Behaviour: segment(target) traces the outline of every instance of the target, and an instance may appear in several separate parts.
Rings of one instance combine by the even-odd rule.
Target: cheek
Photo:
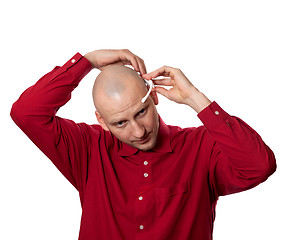
[[[156,109],[154,109],[151,111],[150,118],[150,122],[151,128],[157,128],[158,124],[158,115]]]
[[[153,113],[152,115],[151,113],[150,117],[149,115],[145,122],[146,125],[146,129],[149,130],[153,130],[157,127],[157,123],[156,118]]]
[[[123,141],[124,141],[128,140],[129,136],[128,136],[129,134],[127,129],[121,129],[123,130],[118,130],[112,131],[113,135],[114,135],[119,139]]]

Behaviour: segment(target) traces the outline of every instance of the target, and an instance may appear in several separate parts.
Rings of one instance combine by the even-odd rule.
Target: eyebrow
[[[135,117],[138,113],[144,109],[145,109],[149,107],[149,103],[147,103],[143,105],[141,109],[140,107],[140,109],[135,115]]]
[[[149,103],[144,103],[141,107],[140,105],[139,111],[138,109],[137,113],[133,116],[136,117],[140,111],[149,107]],[[120,119],[118,121],[118,119],[111,121],[110,124],[115,125],[117,123],[121,122],[122,121],[126,121],[122,119],[124,118],[122,118]]]

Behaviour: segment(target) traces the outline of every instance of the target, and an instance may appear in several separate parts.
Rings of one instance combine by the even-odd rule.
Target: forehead
[[[122,99],[111,99],[108,103],[103,110],[104,114],[103,118],[104,117],[109,122],[114,122],[127,119],[134,117],[137,113],[145,107],[150,106],[151,102],[150,96],[145,103],[142,103],[141,100],[144,96],[143,95],[145,94],[139,94],[137,95],[128,95]]]

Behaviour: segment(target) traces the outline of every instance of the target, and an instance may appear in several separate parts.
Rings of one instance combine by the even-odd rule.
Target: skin
[[[98,121],[103,128],[107,131],[109,131],[123,142],[131,146],[139,149],[145,151],[153,149],[156,144],[157,137],[159,126],[159,119],[155,104],[157,104],[153,97],[148,97],[144,104],[140,101],[146,94],[148,90],[142,77],[135,71],[127,67],[115,64],[107,67],[97,76],[93,89],[93,98],[95,106],[97,110],[95,113]]]
[[[208,106],[211,102],[204,94],[197,89],[183,73],[180,69],[164,66],[148,74],[143,60],[125,48],[121,50],[98,50],[87,53],[84,57],[91,63],[92,67],[102,71],[96,79],[93,89],[93,99],[97,110],[95,113],[98,121],[103,128],[107,131],[111,131],[117,138],[131,146],[146,151],[153,149],[156,143],[159,125],[159,119],[155,105],[158,104],[157,93],[161,94],[170,100],[180,104],[184,104],[192,108],[198,113]],[[142,78],[153,81],[156,86],[152,91],[149,97],[144,104],[140,100],[146,95],[147,91]],[[131,65],[135,70],[124,67],[124,65]],[[171,87],[167,90],[165,87]],[[137,72],[141,73],[138,76]]]
[[[183,73],[180,69],[167,66],[164,66],[150,73],[146,74],[142,74],[142,77],[146,79],[152,79],[155,85],[159,85],[153,90],[156,92],[164,96],[170,100],[180,104],[184,104],[192,108],[198,113],[211,104],[211,101],[201,92],[197,89]],[[168,90],[161,86],[172,87]],[[165,77],[160,79],[153,79],[158,77]]]

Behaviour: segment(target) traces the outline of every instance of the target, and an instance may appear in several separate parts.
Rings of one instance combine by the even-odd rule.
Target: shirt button
[[[148,165],[148,161],[144,161],[144,165]]]
[[[142,230],[145,228],[143,227],[145,226],[141,225],[138,227]]]
[[[148,173],[144,173],[144,177],[148,177]]]
[[[141,196],[137,199],[142,200],[143,200],[143,197]]]
[[[215,114],[218,115],[219,115],[219,111],[215,111]]]
[[[74,59],[72,59],[71,62],[73,63],[77,60]]]

